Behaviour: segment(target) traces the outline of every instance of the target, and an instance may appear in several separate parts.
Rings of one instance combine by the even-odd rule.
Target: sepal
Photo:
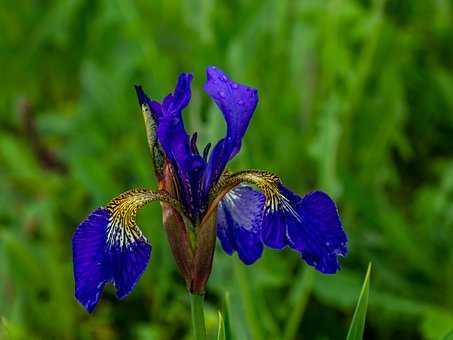
[[[138,209],[148,202],[157,200],[166,202],[180,210],[179,204],[164,191],[155,192],[145,189],[135,189],[124,193],[114,199],[105,207],[99,208],[92,212],[77,228],[72,239],[74,277],[75,281],[75,295],[78,301],[85,307],[88,312],[92,312],[99,300],[106,283],[112,282],[116,288],[118,298],[124,298],[133,288],[145,270],[151,256],[151,246],[135,222],[135,217]]]
[[[334,273],[340,268],[338,257],[347,255],[347,237],[345,233],[334,201],[325,193],[318,191],[310,193],[303,197],[299,196],[283,186],[279,178],[270,172],[255,170],[246,170],[232,174],[224,174],[210,192],[210,205],[207,214],[217,209],[218,221],[218,236],[225,251],[230,254],[237,249],[236,244],[239,238],[244,245],[248,243],[249,234],[243,234],[243,229],[227,227],[235,224],[231,216],[231,212],[251,211],[248,205],[254,200],[248,199],[236,199],[235,207],[226,210],[222,208],[229,195],[239,188],[239,184],[244,183],[253,184],[261,191],[264,201],[262,220],[259,226],[260,241],[270,248],[281,249],[288,246],[299,252],[304,260],[319,271],[328,274]],[[252,252],[259,247],[254,244],[249,244],[245,249]]]
[[[146,268],[151,255],[151,246],[141,233],[134,233],[122,232],[112,233],[112,212],[106,208],[99,208],[92,212],[79,226],[73,236],[72,242],[75,285],[75,295],[78,301],[91,313],[99,301],[106,282],[112,282],[116,288],[118,298],[123,298],[131,291]]]

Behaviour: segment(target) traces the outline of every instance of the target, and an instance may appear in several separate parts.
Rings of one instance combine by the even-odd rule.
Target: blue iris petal
[[[151,254],[151,246],[142,235],[130,242],[120,243],[129,237],[123,234],[121,239],[121,229],[110,225],[111,212],[105,208],[99,208],[91,213],[78,227],[73,236],[72,242],[75,285],[75,296],[88,312],[92,312],[99,300],[106,282],[112,281],[117,289],[117,297],[121,299],[127,295],[133,288],[143,273],[149,261]]]
[[[323,273],[335,273],[340,267],[337,256],[345,256],[347,252],[347,237],[343,229],[334,201],[325,193],[316,191],[300,197],[281,185],[279,190],[285,199],[276,212],[266,208],[262,229],[263,241],[268,246],[280,249],[287,245],[301,253],[302,257],[307,263]]]
[[[193,217],[197,215],[200,209],[201,203],[201,186],[203,174],[206,164],[203,158],[198,153],[193,153],[189,138],[184,126],[182,118],[182,111],[189,103],[191,96],[191,87],[192,75],[188,73],[182,73],[179,78],[174,92],[166,97],[161,106],[162,112],[158,119],[159,122],[157,131],[158,139],[164,150],[166,155],[171,161],[176,169],[182,192],[181,198]]]
[[[219,205],[217,212],[217,235],[225,252],[230,255],[236,250],[239,257],[245,264],[251,264],[261,257],[263,250],[263,246],[260,233],[263,213],[264,201],[264,195],[246,186],[240,186],[229,192],[223,199]]]
[[[228,161],[232,159],[239,151],[241,146],[241,142],[249,123],[258,102],[258,94],[256,89],[232,81],[223,71],[218,68],[212,66],[207,68],[207,81],[204,86],[205,90],[214,101],[222,112],[226,121],[227,127],[227,131],[226,136],[217,143],[214,148],[209,159],[204,180],[204,189],[207,193],[212,186],[220,177]]]
[[[271,248],[278,249],[282,249],[288,244],[288,240],[286,234],[286,223],[285,212],[280,210],[275,210],[277,211],[267,213],[263,221],[262,230],[262,239],[265,245]]]

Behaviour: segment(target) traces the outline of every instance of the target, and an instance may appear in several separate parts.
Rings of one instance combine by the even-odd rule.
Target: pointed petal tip
[[[137,84],[135,86],[134,84],[134,89],[135,89],[138,101],[140,105],[146,104],[147,102],[147,97],[141,85]]]

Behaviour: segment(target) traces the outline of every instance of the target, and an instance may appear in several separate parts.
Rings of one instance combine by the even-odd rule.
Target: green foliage
[[[349,238],[349,256],[342,260],[342,271],[331,277],[310,271],[295,252],[267,250],[259,262],[248,268],[218,249],[206,299],[206,324],[210,339],[217,336],[219,310],[225,291],[230,291],[230,325],[233,339],[339,339],[347,333],[366,263],[373,261],[373,277],[364,339],[439,339],[452,330],[453,320],[453,96],[453,6],[451,1],[349,0],[272,0],[254,1],[188,0],[118,1],[96,0],[3,1],[0,10],[0,339],[191,339],[190,305],[167,244],[158,205],[150,206],[138,215],[139,222],[154,246],[151,264],[131,295],[119,302],[109,286],[94,314],[89,317],[73,298],[71,236],[77,225],[91,210],[133,186],[155,187],[142,119],[132,86],[139,82],[155,99],[160,99],[173,87],[179,71],[193,71],[195,76],[192,104],[184,114],[188,130],[199,132],[200,142],[214,141],[224,133],[223,117],[201,89],[206,65],[215,64],[225,69],[233,78],[259,88],[260,101],[241,150],[230,168],[263,168],[279,173],[287,186],[302,194],[318,187],[335,197]]]
[[[222,310],[219,314],[219,321],[218,338],[220,338],[226,340],[232,340],[232,334],[230,318],[230,303],[229,294],[227,291],[224,295]]]
[[[225,321],[222,312],[219,311],[218,314],[219,322],[218,327],[217,340],[224,340],[226,339],[225,328]]]
[[[347,335],[346,340],[362,340],[364,332],[366,318],[368,303],[370,282],[371,262],[369,265],[360,294],[355,310],[351,324]]]

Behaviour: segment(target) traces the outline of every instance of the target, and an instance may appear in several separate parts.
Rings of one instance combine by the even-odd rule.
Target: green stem
[[[192,294],[188,294],[190,295],[192,322],[195,340],[206,340],[206,333],[204,315],[203,307],[204,301],[204,295]]]

